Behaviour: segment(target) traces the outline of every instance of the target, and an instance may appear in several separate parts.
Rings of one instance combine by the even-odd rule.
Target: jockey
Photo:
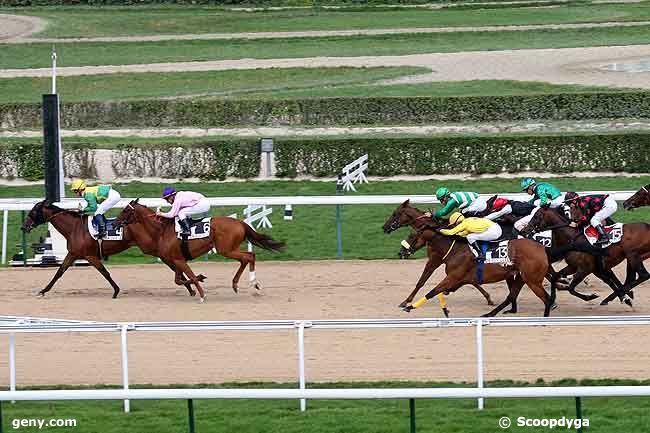
[[[441,187],[436,190],[436,197],[441,203],[443,207],[437,210],[433,215],[436,218],[441,218],[449,214],[456,209],[459,209],[463,214],[468,213],[474,213],[483,212],[487,207],[487,201],[474,192],[456,192],[452,193],[447,187]]]
[[[157,210],[156,214],[162,217],[171,218],[178,216],[181,229],[181,234],[190,235],[190,216],[196,214],[203,214],[209,212],[210,205],[202,194],[189,191],[177,191],[172,187],[165,187],[162,196],[162,198],[172,205],[171,209],[164,213]]]
[[[84,214],[89,214],[94,213],[93,220],[97,227],[98,231],[98,238],[103,238],[106,233],[106,219],[104,214],[118,203],[121,198],[120,194],[109,185],[102,185],[91,187],[87,187],[85,182],[80,179],[75,179],[71,185],[71,190],[78,196],[86,200],[87,204],[86,208],[80,208]]]
[[[477,241],[492,241],[498,239],[502,234],[501,227],[496,223],[485,218],[473,218],[475,217],[465,218],[460,212],[455,212],[450,216],[449,221],[451,225],[456,225],[451,229],[441,229],[439,233],[449,236],[456,235],[466,237],[468,242],[478,253],[477,261],[485,261],[485,254],[477,244]]]
[[[529,215],[535,207],[535,205],[531,203],[505,199],[505,198],[498,197],[493,203],[491,209],[491,213],[484,218],[494,221],[506,215],[512,215],[515,217],[520,218]]]
[[[529,203],[535,204],[535,206],[529,215],[518,220],[514,225],[516,230],[521,231],[526,227],[537,211],[541,207],[547,207],[556,208],[564,205],[564,196],[558,188],[551,184],[542,182],[538,184],[534,178],[523,178],[520,185],[522,190],[533,196]]]
[[[610,240],[603,227],[603,222],[617,211],[617,203],[610,195],[587,195],[580,197],[576,192],[567,192],[565,198],[565,202],[572,208],[578,208],[582,214],[581,218],[576,222],[578,226],[585,226],[587,222],[597,230],[598,234],[598,239],[596,244],[605,244]]]

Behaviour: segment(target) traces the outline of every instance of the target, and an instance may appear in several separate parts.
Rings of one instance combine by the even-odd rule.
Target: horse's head
[[[413,231],[409,236],[409,237],[401,242],[401,247],[398,253],[399,259],[407,259],[418,250],[423,247],[426,243],[426,241],[419,231]]]
[[[139,221],[138,210],[139,207],[145,207],[138,203],[139,199],[139,198],[133,200],[122,210],[113,223],[116,228],[122,227]]]
[[[625,210],[632,210],[639,207],[646,206],[650,205],[650,183],[649,185],[644,186],[631,197],[624,202],[623,206]]]
[[[61,209],[53,205],[51,201],[47,200],[43,200],[35,204],[27,216],[21,228],[22,231],[28,233],[34,228],[49,221],[50,217],[61,210]]]
[[[550,227],[556,226],[560,226],[564,224],[568,225],[570,221],[562,212],[559,207],[556,211],[556,209],[552,209],[547,207],[538,209],[526,227],[522,232],[525,235],[531,235],[546,230]]]
[[[417,219],[424,214],[410,205],[410,200],[407,200],[397,207],[385,223],[383,227],[384,233],[388,234],[404,226],[414,223]]]

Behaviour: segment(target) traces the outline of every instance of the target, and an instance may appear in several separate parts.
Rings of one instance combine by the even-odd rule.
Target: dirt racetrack
[[[108,266],[123,290],[118,300],[110,300],[112,291],[93,268],[76,268],[69,271],[46,299],[36,298],[33,294],[49,281],[55,269],[0,269],[3,289],[0,295],[0,315],[28,316],[103,321],[146,321],[440,317],[442,313],[434,302],[408,315],[395,308],[415,283],[424,264],[423,260],[389,261],[260,262],[257,274],[264,286],[264,296],[254,296],[248,288],[235,295],[228,285],[237,265],[196,262],[193,269],[208,275],[208,302],[202,305],[173,284],[171,271],[158,265]],[[475,380],[475,359],[474,328],[403,330],[389,329],[344,331],[306,330],[306,372],[308,381],[367,380]],[[296,332],[234,331],[226,332],[128,333],[130,383],[216,383],[232,381],[295,381],[297,376]],[[641,379],[650,377],[650,336],[644,326],[612,327],[484,328],[486,379],[514,379],[608,377]],[[17,336],[17,380],[19,385],[120,383],[119,334],[21,334]],[[556,315],[611,315],[650,314],[650,301],[644,285],[636,289],[635,311],[617,302],[601,308],[596,301],[585,303],[561,291]],[[452,315],[458,317],[475,316],[489,311],[481,295],[468,286],[448,297]],[[542,304],[524,287],[520,301],[520,316],[541,316]],[[0,386],[8,383],[7,336],[0,336]],[[504,298],[506,289],[500,285],[486,286],[496,302]],[[590,287],[581,286],[583,292],[609,292],[592,278]],[[440,281],[439,270],[431,281]]]

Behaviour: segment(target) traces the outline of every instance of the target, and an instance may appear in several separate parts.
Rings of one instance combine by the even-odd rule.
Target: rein
[[[447,251],[442,258],[442,260],[440,261],[444,262],[445,260],[451,252],[456,243],[456,239],[454,239],[451,244],[451,245]]]

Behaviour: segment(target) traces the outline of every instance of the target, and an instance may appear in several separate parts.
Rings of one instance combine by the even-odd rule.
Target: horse
[[[650,258],[650,225],[646,223],[629,223],[623,225],[623,237],[619,243],[614,244],[607,248],[611,261],[605,264],[613,268],[617,264],[621,262],[623,258],[627,259],[627,270],[626,279],[623,285],[623,291],[627,292],[650,278],[650,274],[643,265],[644,260]],[[581,209],[574,205],[571,210],[572,220],[577,221],[583,219],[584,215]],[[609,300],[614,299],[608,297]]]
[[[181,272],[188,276],[189,282],[195,286],[199,293],[201,302],[205,302],[206,296],[200,284],[201,280],[191,270],[176,233],[174,220],[157,216],[154,211],[138,203],[139,199],[131,201],[120,213],[115,222],[117,226],[130,226],[135,243],[145,254],[157,256],[165,263],[177,270],[176,280]],[[234,259],[241,263],[232,281],[232,288],[236,294],[239,288],[239,278],[248,264],[252,279],[250,284],[257,290],[261,290],[261,284],[255,277],[255,266],[256,258],[255,253],[239,250],[240,244],[245,241],[264,249],[278,252],[284,250],[285,244],[266,235],[257,232],[246,223],[230,217],[211,217],[210,222],[210,233],[207,238],[187,240],[187,253],[193,258],[206,254],[213,248],[222,256]]]
[[[650,206],[650,184],[647,185],[640,188],[634,195],[629,198],[624,202],[623,206],[625,210],[632,210],[644,206]]]
[[[122,241],[114,240],[108,240],[102,241],[102,249],[100,254],[98,242],[91,237],[87,229],[87,217],[80,212],[66,210],[58,207],[48,200],[44,200],[34,205],[21,228],[24,232],[28,233],[35,227],[49,222],[66,238],[68,253],[52,279],[46,287],[38,293],[41,297],[50,291],[56,282],[77,259],[85,259],[98,270],[111,285],[114,291],[113,300],[119,294],[120,288],[114,281],[102,262],[102,258],[117,254],[135,245],[134,237],[128,228],[123,231],[123,237]],[[184,285],[192,296],[194,292],[187,280],[182,280],[182,273],[179,285]],[[201,281],[206,278],[201,273],[198,277]]]
[[[621,301],[632,307],[632,302],[612,269],[625,258],[625,249],[621,247],[622,241],[615,249],[607,248],[605,257],[598,257],[593,254],[581,251],[570,252],[566,257],[567,266],[558,273],[562,276],[574,274],[568,289],[571,293],[583,299],[593,298],[593,295],[582,295],[574,289],[584,278],[592,273],[608,285],[614,293],[602,301],[600,305],[605,305],[617,295]],[[555,210],[542,208],[538,210],[529,223],[524,232],[529,233],[553,229],[555,242],[559,245],[576,244],[589,245],[582,232],[570,226],[570,222],[562,215]],[[629,242],[634,240],[629,238],[625,245],[631,249],[630,254],[634,249]],[[633,232],[637,233],[639,229],[633,228]],[[648,237],[648,245],[650,245],[650,237]]]
[[[530,239],[513,239],[508,242],[508,255],[511,260],[511,264],[505,265],[488,263],[483,265],[481,282],[478,278],[477,271],[478,263],[465,238],[454,236],[447,236],[438,232],[441,225],[427,231],[431,236],[429,243],[433,255],[440,258],[441,262],[445,264],[446,277],[421,299],[415,303],[406,305],[402,310],[409,312],[440,293],[447,293],[455,291],[466,284],[491,283],[505,280],[508,286],[509,294],[503,302],[483,316],[488,318],[497,314],[518,297],[520,290],[526,283],[544,304],[544,317],[549,316],[551,309],[555,307],[554,298],[543,289],[543,282],[549,268],[549,263],[545,247]]]
[[[438,224],[433,222],[433,220],[425,215],[422,211],[410,205],[410,200],[407,200],[394,210],[383,226],[383,230],[385,234],[389,234],[403,226],[410,226],[420,232],[423,228]],[[429,259],[426,264],[422,274],[417,283],[415,288],[404,301],[398,305],[402,308],[412,301],[414,297],[425,284],[432,274],[443,263],[439,261],[428,252]],[[473,285],[485,298],[489,305],[493,305],[490,295],[478,284]],[[443,295],[440,299],[440,303],[446,317],[448,314],[446,307],[446,302]]]

